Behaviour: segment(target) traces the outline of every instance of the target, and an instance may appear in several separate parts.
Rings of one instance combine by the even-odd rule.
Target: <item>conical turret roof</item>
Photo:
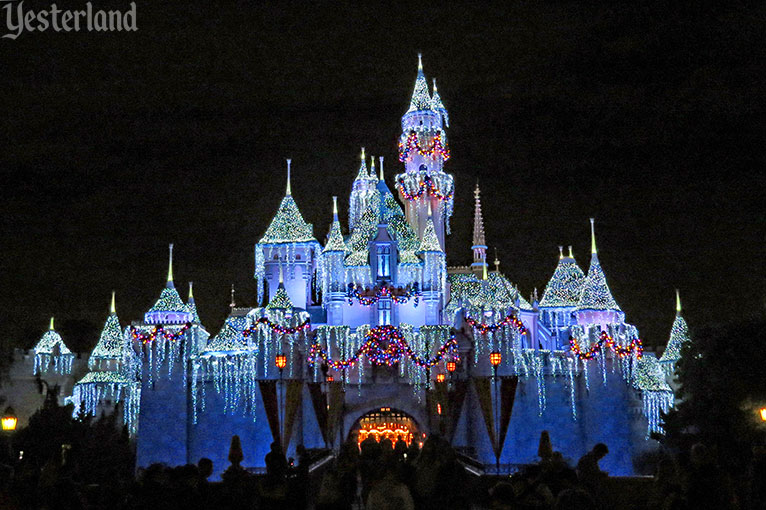
[[[148,313],[157,312],[171,312],[188,313],[188,309],[182,300],[174,285],[173,278],[173,244],[169,244],[169,260],[168,279],[165,287],[162,291],[160,296],[154,305],[149,309]]]
[[[200,316],[199,318],[198,312],[193,294],[193,282],[189,282],[189,291],[187,303],[187,307],[191,316],[191,323],[201,323]]]
[[[118,360],[122,358],[123,350],[125,343],[122,333],[120,322],[116,312],[114,294],[113,292],[109,316],[107,318],[101,333],[99,340],[91,353],[89,360],[89,364],[90,368],[94,368],[95,362],[101,359],[111,359]]]
[[[543,296],[539,303],[539,307],[543,308],[574,307],[578,306],[584,281],[586,277],[572,256],[567,257],[561,256],[557,266],[543,293]]]
[[[677,311],[666,348],[660,359],[660,363],[669,363],[678,361],[681,356],[681,349],[683,344],[691,340],[687,323],[681,313],[680,297],[677,290],[677,303],[676,307]]]
[[[361,149],[361,163],[355,180],[368,180],[371,178],[368,170],[366,160],[365,149],[363,146]]]
[[[609,310],[622,311],[614,299],[606,281],[605,275],[598,259],[595,239],[594,224],[593,218],[591,218],[592,248],[592,253],[591,262],[586,279],[583,283],[582,291],[577,306],[578,310]]]
[[[431,109],[431,99],[429,95],[428,85],[423,70],[422,61],[422,57],[419,53],[418,58],[418,72],[410,105],[407,113],[415,111]]]
[[[431,216],[429,215],[418,250],[419,253],[428,252],[434,252],[443,253],[439,240],[436,234],[433,220]]]
[[[442,101],[437,89],[436,81],[437,80],[433,79],[433,92],[431,100],[431,109],[438,112],[443,116],[444,122],[446,127],[449,127],[449,120],[448,113]]]
[[[333,220],[328,237],[327,242],[323,250],[323,253],[330,252],[346,252],[347,249],[342,235],[340,223],[338,218],[337,203],[337,197],[333,196]]]
[[[59,353],[63,355],[68,354],[72,354],[71,352],[64,343],[62,338],[59,333],[54,330],[54,319],[51,317],[49,329],[42,336],[34,348],[35,354],[53,354],[58,349]]]
[[[267,244],[298,243],[316,241],[313,235],[313,228],[311,224],[307,223],[304,219],[291,195],[290,185],[289,164],[290,160],[288,160],[288,182],[286,195],[283,199],[275,216],[272,220],[263,237],[260,239],[259,244]]]

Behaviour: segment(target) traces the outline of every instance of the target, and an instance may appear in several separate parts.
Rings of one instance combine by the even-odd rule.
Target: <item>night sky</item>
[[[215,335],[228,312],[230,284],[236,285],[238,305],[255,305],[253,246],[265,230],[285,191],[285,157],[293,158],[293,196],[322,243],[331,219],[331,195],[339,195],[344,227],[347,223],[348,195],[362,145],[369,155],[385,156],[388,185],[402,167],[395,156],[401,115],[406,111],[416,75],[417,53],[422,52],[427,79],[435,77],[450,117],[449,141],[453,157],[445,164],[458,186],[447,259],[450,266],[470,263],[473,185],[480,181],[490,259],[498,248],[502,269],[525,295],[544,288],[556,265],[559,245],[571,245],[583,270],[589,265],[589,217],[595,216],[600,259],[615,298],[648,345],[665,345],[674,314],[674,288],[679,288],[691,329],[764,312],[765,179],[764,132],[766,9],[762,3],[695,3],[694,10],[639,1],[608,7],[569,2],[514,2],[502,9],[471,3],[440,7],[424,1],[414,10],[395,3],[380,9],[348,3],[290,9],[290,3],[235,2],[227,7],[137,0],[138,33],[25,33],[16,40],[0,39],[1,171],[0,335],[5,345],[32,347],[53,314],[68,346],[82,351],[94,346],[107,313],[111,289],[117,290],[117,310],[123,324],[140,318],[158,297],[165,281],[168,242],[175,243],[175,277],[183,296],[191,279],[203,324]],[[94,7],[127,7],[127,2],[93,0]],[[84,2],[65,1],[60,8],[81,8]],[[24,7],[49,7],[38,0]]]

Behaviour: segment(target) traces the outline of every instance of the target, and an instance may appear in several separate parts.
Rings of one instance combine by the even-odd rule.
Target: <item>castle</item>
[[[672,374],[688,330],[679,309],[668,346],[661,359],[643,351],[637,329],[629,323],[611,293],[598,258],[593,219],[591,260],[587,273],[560,247],[558,264],[540,299],[535,294],[528,301],[500,271],[498,261],[489,269],[479,187],[474,190],[473,263],[468,267],[447,267],[444,239],[450,232],[455,182],[444,166],[450,157],[447,133],[450,118],[434,83],[430,89],[419,61],[414,93],[400,123],[399,158],[404,167],[388,187],[381,159],[368,161],[363,150],[349,200],[348,235],[344,233],[334,196],[332,225],[321,244],[290,193],[290,163],[288,159],[286,193],[254,251],[258,308],[234,306],[220,331],[212,338],[200,321],[191,286],[185,303],[174,284],[172,250],[166,286],[142,320],[122,328],[114,302],[100,338],[88,361],[88,371],[74,386],[68,399],[78,412],[95,414],[117,403],[126,425],[136,437],[138,467],[160,461],[172,465],[195,462],[202,456],[213,459],[217,477],[228,464],[226,456],[232,434],[241,436],[246,465],[261,466],[272,441],[280,441],[290,456],[300,443],[309,448],[336,448],[347,439],[360,441],[369,435],[420,442],[431,433],[441,433],[462,453],[491,469],[536,461],[540,431],[549,430],[555,448],[574,461],[597,442],[606,442],[611,450],[601,465],[614,476],[634,473],[632,458],[656,445],[648,434],[661,430],[660,412],[673,406]],[[35,372],[71,372],[72,355],[52,325],[34,351]]]

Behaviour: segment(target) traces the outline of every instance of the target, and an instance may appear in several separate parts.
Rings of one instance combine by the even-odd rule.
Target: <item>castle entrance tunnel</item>
[[[400,439],[406,442],[408,448],[413,441],[421,448],[427,434],[421,432],[417,422],[413,417],[402,411],[388,407],[382,407],[368,412],[359,418],[351,429],[349,436],[359,445],[368,437],[372,437],[378,442],[389,438],[393,446]]]

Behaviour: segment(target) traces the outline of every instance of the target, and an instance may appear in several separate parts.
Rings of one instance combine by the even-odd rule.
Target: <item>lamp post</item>
[[[279,410],[278,415],[280,426],[280,444],[284,449],[284,425],[283,420],[284,408],[284,398],[283,375],[283,371],[286,366],[287,358],[283,352],[275,356],[275,364],[279,371],[279,385],[281,388],[281,396],[279,399]]]
[[[759,413],[761,421],[766,423],[766,407],[762,407],[759,409]]]
[[[5,410],[3,415],[0,419],[0,424],[3,432],[10,433],[14,432],[16,430],[18,419],[13,408],[9,405]]]
[[[442,373],[438,373],[436,379],[438,383],[442,383],[445,382],[446,377],[445,374]]]
[[[503,357],[499,351],[492,351],[489,358],[492,366],[493,372],[494,398],[494,411],[496,451],[495,453],[496,459],[496,467],[497,473],[499,476],[500,462],[499,464],[500,449],[499,440],[498,395],[498,386],[497,369]]]

